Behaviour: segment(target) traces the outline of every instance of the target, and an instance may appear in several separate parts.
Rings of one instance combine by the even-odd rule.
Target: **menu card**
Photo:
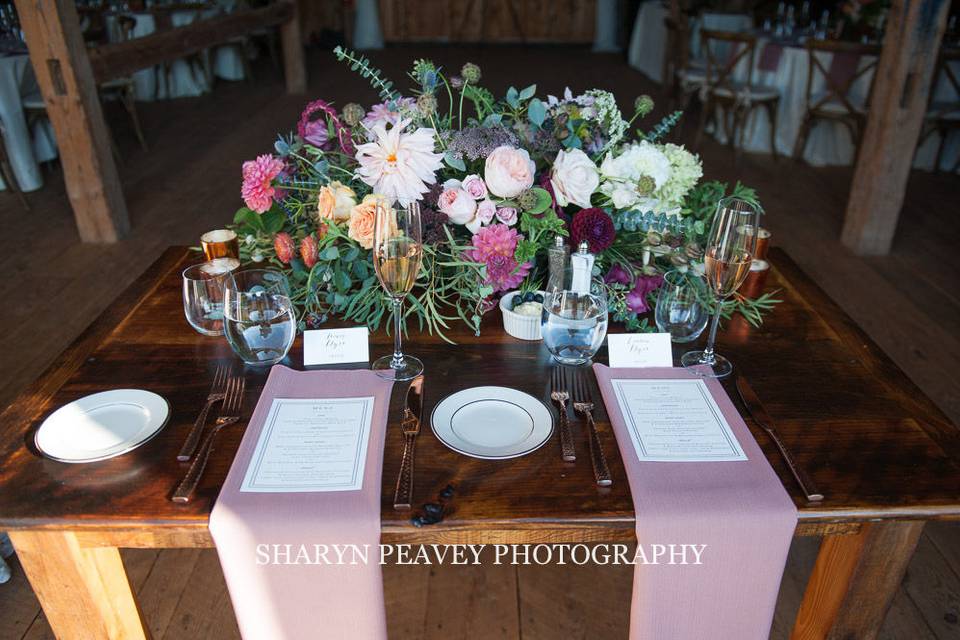
[[[638,458],[642,461],[679,462],[729,461],[746,460],[746,456],[705,383],[702,379],[615,379],[611,382]]]
[[[240,488],[241,492],[324,492],[361,490],[373,409],[374,397],[310,399],[274,399]]]

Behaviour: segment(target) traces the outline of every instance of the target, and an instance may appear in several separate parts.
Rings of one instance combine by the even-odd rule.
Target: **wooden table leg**
[[[869,640],[877,637],[887,612],[905,573],[923,529],[924,522],[882,522],[865,524],[857,534],[825,536],[803,598],[791,640]]]
[[[149,638],[149,632],[144,623],[117,548],[111,547],[81,548],[75,533],[59,531],[10,531],[10,535],[22,566],[41,604],[48,621],[57,638],[64,640],[101,640],[105,639],[142,640]]]

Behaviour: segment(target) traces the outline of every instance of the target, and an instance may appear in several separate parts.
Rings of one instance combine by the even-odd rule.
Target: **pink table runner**
[[[626,470],[634,503],[638,543],[648,549],[654,544],[706,544],[701,565],[636,565],[629,636],[634,640],[698,640],[708,638],[727,640],[767,640],[769,633],[785,562],[797,520],[796,508],[720,384],[714,379],[705,382],[749,460],[732,462],[641,462],[635,452],[611,384],[614,379],[662,379],[691,378],[690,372],[675,368],[613,369],[596,363],[594,369]]]
[[[316,371],[298,372],[277,364],[271,371],[210,518],[210,526],[243,638],[254,640],[292,640],[320,638],[361,638],[374,640],[387,637],[381,569],[379,561],[381,479],[383,450],[392,381],[382,379],[370,371]],[[285,493],[241,493],[239,489],[274,398],[334,398],[374,396],[374,406],[361,491]],[[291,544],[294,557],[302,544],[312,551],[315,544],[370,545],[369,562],[356,564],[258,564],[257,544]]]

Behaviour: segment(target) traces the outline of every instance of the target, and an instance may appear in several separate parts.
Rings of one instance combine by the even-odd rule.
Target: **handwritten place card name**
[[[304,332],[304,366],[316,365],[367,362],[369,358],[369,338],[367,326],[352,328],[309,330]]]
[[[639,334],[608,334],[609,363],[611,368],[644,367],[673,367],[673,362],[670,333],[641,333]]]

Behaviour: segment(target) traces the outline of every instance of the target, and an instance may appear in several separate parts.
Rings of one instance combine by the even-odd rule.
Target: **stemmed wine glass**
[[[720,199],[706,243],[705,258],[705,273],[708,284],[715,297],[716,305],[706,348],[701,351],[689,351],[681,357],[681,364],[701,376],[721,378],[729,375],[733,368],[729,360],[715,353],[714,346],[723,302],[738,289],[748,274],[753,257],[756,251],[761,210],[756,204],[734,197]]]
[[[394,318],[394,351],[392,355],[384,356],[374,361],[371,367],[378,375],[400,381],[413,379],[423,372],[423,363],[415,357],[403,354],[401,350],[402,316],[402,303],[417,279],[422,259],[422,230],[419,204],[415,202],[398,211],[384,204],[377,204],[374,233],[373,262],[378,279],[392,302]]]

